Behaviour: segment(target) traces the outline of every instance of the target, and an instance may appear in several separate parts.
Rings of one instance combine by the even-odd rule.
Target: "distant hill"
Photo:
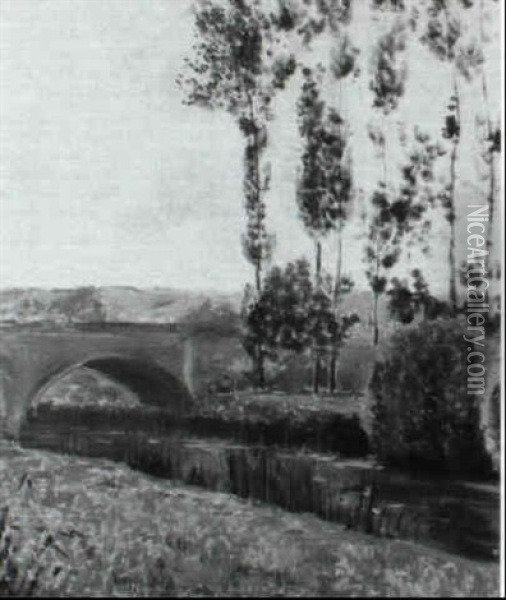
[[[74,289],[57,289],[49,290],[36,288],[0,290],[0,322],[33,323],[41,322],[68,323],[100,322],[171,323],[185,322],[190,318],[198,322],[211,322],[226,314],[239,314],[241,295],[212,293],[210,294],[190,292],[166,288],[140,289],[132,287],[83,287]]]
[[[125,286],[112,287],[84,287],[72,289],[45,289],[33,288],[0,290],[0,322],[29,323],[51,322],[60,324],[92,322],[171,323],[182,323],[227,330],[238,326],[242,294],[230,294],[215,292],[194,292],[169,288],[158,288],[142,289]],[[344,298],[342,304],[343,312],[356,311],[362,321],[355,327],[353,337],[369,338],[371,334],[372,299],[368,291],[354,291]],[[384,301],[380,306],[380,321],[383,330],[390,330],[392,326]]]

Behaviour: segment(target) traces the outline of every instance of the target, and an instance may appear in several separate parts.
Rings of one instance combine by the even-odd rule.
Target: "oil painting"
[[[503,248],[502,91],[504,5],[496,0],[0,0],[0,596],[309,597],[496,597],[504,593],[503,468],[504,417],[502,291]]]

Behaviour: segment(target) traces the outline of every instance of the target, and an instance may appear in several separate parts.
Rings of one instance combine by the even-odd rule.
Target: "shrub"
[[[467,394],[467,349],[469,345],[464,339],[466,331],[465,322],[458,319],[445,319],[432,322],[425,322],[415,327],[398,331],[393,337],[384,359],[376,363],[370,386],[374,397],[372,442],[374,450],[381,462],[414,470],[429,470],[433,472],[488,476],[491,468],[490,459],[485,449],[484,439],[480,424],[479,396]]]

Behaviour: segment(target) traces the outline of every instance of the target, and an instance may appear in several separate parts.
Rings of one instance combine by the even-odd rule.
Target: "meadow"
[[[285,596],[382,596],[433,597],[496,596],[499,590],[499,567],[495,564],[469,560],[409,542],[374,538],[319,519],[309,514],[294,514],[259,502],[155,478],[132,470],[126,466],[101,459],[86,459],[21,448],[14,443],[2,441],[0,448],[0,595],[109,596]]]

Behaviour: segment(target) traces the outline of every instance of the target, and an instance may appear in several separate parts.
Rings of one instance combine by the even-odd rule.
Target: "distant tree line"
[[[23,295],[16,306],[15,311],[17,318],[24,322],[40,321],[44,319],[54,322],[58,322],[68,325],[85,322],[92,323],[104,322],[106,318],[106,308],[100,296],[98,289],[92,286],[84,286],[79,288],[64,290],[53,290],[48,301],[38,298],[28,290]]]

